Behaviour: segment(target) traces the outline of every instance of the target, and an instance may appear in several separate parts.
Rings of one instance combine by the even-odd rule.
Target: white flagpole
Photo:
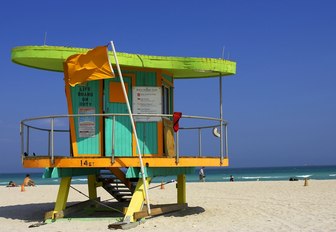
[[[137,148],[139,154],[139,158],[141,171],[144,188],[145,193],[145,197],[147,206],[147,211],[150,216],[151,213],[148,190],[146,182],[146,178],[143,165],[142,156],[139,144],[138,138],[134,121],[127,94],[124,82],[119,64],[116,53],[113,41],[110,41],[117,68],[122,86],[123,92],[126,102],[130,119],[131,121],[132,127],[136,142]]]

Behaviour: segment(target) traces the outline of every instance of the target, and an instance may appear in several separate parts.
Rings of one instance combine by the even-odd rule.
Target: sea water
[[[235,181],[287,181],[291,178],[295,178],[299,180],[302,180],[306,178],[320,180],[336,180],[336,166],[302,166],[298,167],[270,167],[248,168],[229,168],[225,167],[219,168],[205,168],[206,180],[208,182],[228,182],[231,174],[233,176]],[[22,183],[26,173],[4,173],[0,175],[0,186],[6,186],[10,180],[18,184]],[[60,183],[60,179],[46,179],[42,178],[42,173],[30,173],[30,175],[37,185],[57,185]],[[176,179],[176,176],[167,176],[165,177],[156,177],[153,179],[153,183],[168,182]],[[199,168],[195,168],[194,173],[186,176],[188,182],[199,182],[198,175]],[[88,179],[84,176],[77,176],[72,178],[72,184],[86,184]]]

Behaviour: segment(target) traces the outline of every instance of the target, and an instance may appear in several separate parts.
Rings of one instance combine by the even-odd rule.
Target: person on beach
[[[234,178],[231,174],[230,177],[230,182],[234,182]]]
[[[8,187],[17,187],[17,184],[15,182],[11,181],[10,180],[7,186]]]
[[[31,179],[29,174],[28,173],[24,179],[23,184],[25,186],[35,186],[35,182]]]
[[[205,182],[205,176],[204,167],[202,167],[199,172],[199,179],[201,182]]]

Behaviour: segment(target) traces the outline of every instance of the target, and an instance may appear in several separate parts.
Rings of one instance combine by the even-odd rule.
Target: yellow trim
[[[177,203],[179,204],[183,204],[187,203],[186,200],[186,178],[185,174],[181,174],[177,176]]]
[[[115,163],[111,163],[111,157],[54,157],[54,164],[52,164],[51,159],[48,155],[44,157],[25,157],[23,160],[23,166],[26,168],[39,168],[52,167],[93,168],[100,168],[123,167],[140,167],[140,165],[138,157],[115,157]],[[160,157],[153,157],[143,156],[143,163],[148,163],[149,167],[198,167],[202,166],[209,167],[224,167],[228,166],[229,162],[227,158],[224,158],[222,165],[220,162],[220,158],[216,157],[180,157],[178,165],[176,163],[176,159],[167,157],[164,158]],[[85,163],[86,165],[82,165]]]
[[[53,214],[52,219],[54,219],[54,215],[61,211],[63,211],[66,207],[67,199],[68,197],[71,180],[71,177],[63,177],[60,184],[58,193],[57,198],[55,205]]]
[[[132,198],[125,214],[125,219],[126,221],[129,216],[130,222],[134,222],[135,221],[133,216],[135,212],[141,211],[145,201],[145,193],[143,180],[141,177],[138,181],[137,185],[133,194]],[[149,185],[151,178],[147,178],[146,181],[146,186],[150,186]]]
[[[104,131],[105,131],[103,126],[104,124],[103,117],[99,117],[99,121],[100,125],[99,130],[99,134],[100,152],[100,157],[104,156],[105,155],[104,146],[104,139],[105,139],[104,135]],[[103,112],[103,106],[104,98],[103,100],[104,94],[103,95],[104,88],[103,84],[104,80],[99,80],[99,88],[100,92],[99,101],[99,113],[102,114]]]
[[[78,151],[76,139],[75,127],[74,122],[74,118],[72,117],[69,118],[70,128],[70,133],[72,149],[72,154],[74,157],[78,155]],[[73,115],[72,101],[71,97],[70,86],[66,81],[65,83],[66,95],[68,107],[68,111],[70,115]]]
[[[88,175],[88,187],[89,199],[96,199],[97,197],[96,180],[96,175]]]

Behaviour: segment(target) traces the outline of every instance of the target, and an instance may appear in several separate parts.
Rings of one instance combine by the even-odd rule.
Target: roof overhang
[[[117,54],[119,63],[121,67],[149,68],[165,70],[173,74],[174,79],[202,78],[232,75],[236,73],[236,63],[232,61],[220,59],[210,58],[180,57],[164,56],[156,56],[135,54],[123,53],[118,52]],[[39,69],[59,72],[63,72],[63,62],[70,56],[74,54],[85,53],[91,49],[54,46],[20,46],[12,49],[11,58],[14,63],[30,67]],[[112,52],[108,52],[113,66],[115,63]]]

